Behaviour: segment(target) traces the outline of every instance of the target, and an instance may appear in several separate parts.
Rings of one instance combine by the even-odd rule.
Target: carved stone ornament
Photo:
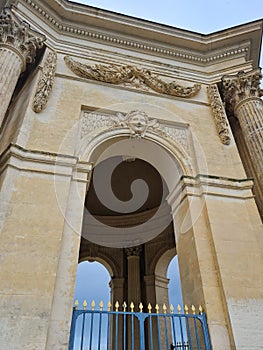
[[[72,72],[81,77],[102,82],[119,85],[129,85],[138,88],[149,88],[156,92],[167,95],[187,98],[196,95],[202,86],[199,84],[195,84],[191,87],[184,87],[173,81],[169,83],[162,80],[156,75],[151,73],[149,70],[127,65],[122,66],[110,65],[96,65],[92,66],[80,63],[67,56],[64,58],[65,62]]]
[[[261,73],[259,68],[248,72],[241,71],[235,75],[227,75],[222,78],[224,99],[226,106],[228,112],[232,115],[234,114],[234,110],[238,103],[247,98],[254,97],[259,97],[263,96],[263,91],[260,87],[260,81],[262,77]]]
[[[50,94],[53,86],[54,79],[56,68],[57,60],[57,56],[56,52],[52,51],[50,52],[49,52],[43,67],[37,86],[36,92],[33,101],[33,108],[34,112],[39,113],[45,108]]]
[[[218,133],[221,140],[224,145],[229,145],[231,140],[230,135],[229,126],[227,120],[227,116],[216,84],[213,84],[207,87],[207,91],[210,102],[214,117]]]
[[[25,61],[25,63],[31,63],[35,60],[36,50],[42,47],[45,39],[45,36],[38,33],[30,28],[29,24],[24,21],[20,21],[13,13],[10,8],[3,8],[0,13],[0,47],[2,43],[3,44],[10,47],[19,52]]]
[[[140,246],[135,246],[137,247],[133,247],[125,248],[125,252],[127,256],[140,256],[142,249],[142,247]]]
[[[147,131],[150,131],[169,139],[177,143],[190,155],[190,148],[188,138],[188,131],[185,126],[173,125],[161,123],[155,119],[150,119],[145,112],[137,110],[124,114],[117,112],[115,114],[98,111],[82,111],[80,130],[80,139],[98,129],[110,129],[120,127],[128,128],[131,137],[139,139],[144,138]]]
[[[125,115],[119,112],[116,115],[116,117],[112,117],[114,122],[116,126],[126,127],[129,128],[131,137],[136,138],[142,138],[146,135],[145,134],[148,129],[153,129],[153,130],[158,128],[159,124],[156,119],[154,119],[150,120],[145,112],[137,110],[134,110]]]

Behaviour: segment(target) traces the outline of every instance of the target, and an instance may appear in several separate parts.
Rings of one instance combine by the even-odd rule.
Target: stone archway
[[[207,183],[209,178],[204,176],[200,177],[193,177],[197,174],[196,157],[189,143],[191,133],[188,126],[183,126],[188,136],[184,139],[185,147],[176,142],[176,137],[170,137],[166,132],[146,128],[143,133],[133,133],[129,126],[124,124],[111,128],[105,127],[94,130],[82,140],[76,151],[80,172],[84,172],[82,167],[84,163],[94,170],[98,164],[112,157],[122,157],[129,161],[135,158],[149,163],[165,180],[169,194],[165,199],[167,204],[171,207],[170,220],[173,224],[173,239],[175,240],[181,273],[181,283],[184,302],[210,306],[205,297],[205,290],[215,283],[218,293],[220,289],[218,280],[210,280],[204,275],[206,270],[214,270],[216,267],[209,240],[209,231],[205,225],[205,207],[199,194]],[[140,261],[138,257],[138,247],[156,237],[161,233],[159,225],[163,225],[162,220],[164,216],[161,210],[157,211],[160,217],[153,215],[155,221],[147,220],[140,223],[135,241],[132,233],[134,233],[132,225],[124,228],[127,235],[123,235],[123,227],[119,230],[113,229],[109,222],[104,225],[105,230],[100,237],[99,243],[103,246],[114,248],[118,240],[122,243],[122,248],[127,249],[128,260],[128,269],[139,271]],[[79,239],[72,249],[72,242],[67,241],[61,255],[61,261],[69,261],[66,252],[70,250],[71,256],[76,255],[69,263],[71,267],[66,271],[65,266],[61,266],[71,283],[71,289],[65,298],[65,305],[69,306],[73,296],[73,284],[80,241]],[[69,219],[79,226],[85,227],[85,215],[75,212],[74,206],[77,199],[83,207],[86,195],[82,191],[81,196],[72,188],[72,197],[69,195]],[[225,315],[221,301],[215,313],[212,306],[211,319],[216,318],[215,331],[219,328],[226,340],[226,348],[228,348],[228,340]],[[207,236],[204,249],[209,257],[209,264],[200,265],[200,252],[196,244],[196,239],[202,238],[200,229]],[[119,279],[116,285],[112,287],[119,289],[119,300],[124,300],[125,281]],[[141,299],[141,293],[135,293],[127,297],[128,302],[132,299],[138,303]],[[141,284],[141,276],[137,273],[132,277],[135,285]],[[152,283],[145,274],[143,283],[148,287]],[[151,232],[150,239],[144,240],[143,232]],[[63,290],[65,286],[61,285],[56,290]],[[93,225],[94,233],[102,231],[96,231],[96,225]],[[65,327],[65,332],[69,332],[69,328]],[[53,323],[52,332],[56,329]],[[91,171],[88,176],[90,183]],[[153,226],[146,226],[151,222]],[[216,324],[218,318],[220,325]],[[187,144],[189,152],[186,152]],[[138,216],[144,216],[140,212]],[[70,323],[70,317],[68,317],[68,323]],[[57,326],[61,331],[61,325]],[[107,237],[112,238],[107,241]],[[205,279],[207,284],[203,284]]]

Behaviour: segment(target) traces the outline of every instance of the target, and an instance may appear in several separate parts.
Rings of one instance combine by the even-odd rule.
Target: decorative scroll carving
[[[54,52],[49,52],[47,58],[45,62],[38,82],[36,91],[33,102],[33,108],[34,112],[39,113],[45,108],[50,94],[53,86],[54,79],[57,61],[57,54]]]
[[[227,75],[222,78],[224,99],[227,109],[230,114],[234,114],[234,109],[239,102],[247,98],[252,97],[259,97],[263,96],[263,91],[260,87],[260,81],[262,77],[260,69],[256,69],[249,72],[240,71],[237,75]]]
[[[30,28],[29,24],[16,18],[9,8],[3,8],[0,14],[0,45],[3,44],[7,45],[17,50],[21,55],[24,59],[26,63],[30,63],[34,61],[37,49],[41,48],[45,39],[44,35],[42,35],[34,31]]]
[[[213,84],[209,86],[208,85],[207,90],[208,96],[210,101],[212,110],[214,115],[216,126],[219,136],[221,140],[224,145],[229,145],[231,140],[230,135],[229,126],[227,120],[227,118],[224,107],[216,84]]]
[[[114,114],[92,111],[83,111],[80,129],[80,137],[81,139],[86,135],[97,129],[124,127],[129,129],[131,137],[136,138],[143,138],[147,131],[155,132],[163,137],[171,139],[183,147],[186,152],[190,154],[187,130],[186,128],[178,125],[174,126],[159,122],[155,119],[149,119],[146,113],[141,111],[132,111],[127,114],[123,114],[119,112]]]
[[[125,252],[127,256],[140,256],[142,249],[142,247],[140,246],[135,246],[137,247],[133,247],[125,248]]]
[[[196,95],[201,88],[201,84],[195,84],[191,87],[184,87],[173,81],[169,83],[162,80],[156,75],[151,73],[149,70],[127,65],[123,66],[107,65],[97,65],[91,66],[78,62],[67,56],[64,59],[68,67],[77,75],[84,78],[90,79],[112,84],[122,85],[126,85],[128,84],[137,88],[149,88],[159,93],[174,96],[187,98]]]

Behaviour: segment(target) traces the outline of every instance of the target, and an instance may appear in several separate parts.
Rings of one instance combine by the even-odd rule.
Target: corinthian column
[[[260,69],[256,69],[249,72],[240,72],[236,75],[232,75],[224,76],[222,80],[223,84],[223,91],[226,108],[229,114],[234,115],[239,121],[242,133],[257,173],[260,185],[263,187],[263,102],[261,98],[263,92],[259,87],[261,76]]]
[[[0,126],[1,126],[20,74],[26,70],[27,63],[31,63],[34,61],[37,49],[42,47],[45,37],[37,32],[33,31],[27,23],[18,19],[9,8],[3,8],[0,13]]]

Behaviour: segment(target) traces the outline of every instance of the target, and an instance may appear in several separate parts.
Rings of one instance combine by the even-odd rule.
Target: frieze
[[[212,84],[207,87],[207,91],[211,106],[218,134],[222,143],[225,145],[229,145],[231,140],[230,135],[229,126],[227,121],[227,117],[224,106],[221,99],[218,89],[216,84]]]
[[[18,51],[23,58],[25,63],[31,63],[34,61],[37,49],[42,48],[45,38],[45,36],[32,30],[29,24],[24,21],[20,21],[12,12],[9,8],[3,8],[0,13],[0,45],[3,44]]]
[[[36,92],[33,101],[33,108],[34,112],[39,113],[45,108],[50,94],[53,86],[57,62],[57,56],[56,52],[52,51],[50,52],[49,52],[43,67],[37,86]]]
[[[188,131],[185,126],[171,125],[164,122],[157,121],[157,119],[150,119],[146,113],[138,110],[135,110],[125,114],[119,112],[111,113],[92,111],[82,111],[80,130],[80,138],[82,139],[87,135],[91,133],[95,130],[104,129],[120,128],[120,127],[128,129],[131,138],[141,139],[145,137],[146,132],[153,132],[165,138],[168,138],[178,144],[190,155],[190,148],[188,138]]]
[[[162,80],[155,74],[154,74],[149,70],[128,65],[119,66],[115,65],[103,65],[99,64],[91,66],[86,64],[81,63],[67,56],[64,59],[66,64],[71,71],[79,77],[111,84],[136,87],[134,88],[150,89],[158,93],[173,96],[185,98],[194,97],[201,89],[201,84],[195,84],[190,87],[184,87],[180,85],[175,81],[169,82],[169,83]]]

